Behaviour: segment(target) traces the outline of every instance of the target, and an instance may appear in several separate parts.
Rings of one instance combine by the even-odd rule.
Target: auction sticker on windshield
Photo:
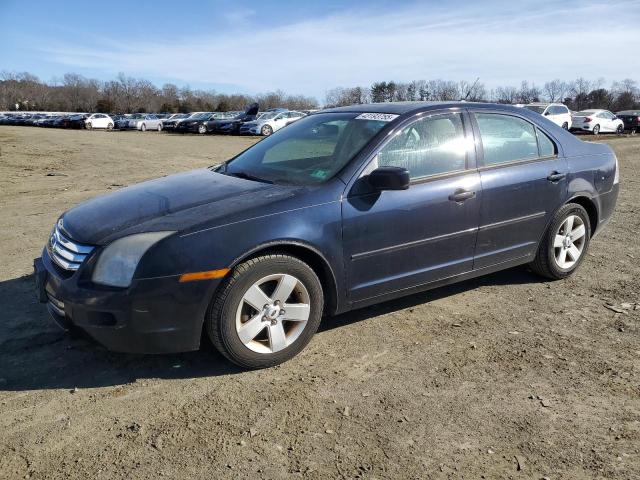
[[[398,116],[397,114],[377,113],[363,113],[354,118],[357,120],[375,120],[380,121],[389,122],[397,118]]]

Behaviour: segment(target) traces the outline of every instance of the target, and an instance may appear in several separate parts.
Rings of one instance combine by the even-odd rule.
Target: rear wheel
[[[261,130],[261,134],[264,136],[268,136],[272,134],[273,132],[273,128],[269,125],[264,125]]]
[[[144,132],[146,131],[146,124],[143,123],[141,126],[141,131]]]
[[[86,125],[86,129],[90,130],[94,127],[92,127],[92,123],[90,122],[88,122],[84,125]]]
[[[593,128],[593,133],[594,135],[598,135],[600,131],[600,127],[599,125],[595,125]]]
[[[562,128],[566,130],[569,130],[569,126],[568,122],[564,122],[562,125]]]
[[[532,270],[542,276],[552,279],[562,279],[572,274],[578,267],[584,258],[588,249],[591,232],[589,217],[586,211],[581,205],[570,203],[561,208],[556,214],[539,246],[536,257],[531,264]]]
[[[201,134],[205,134],[206,132],[206,125],[204,124],[200,124],[198,127],[198,133]]]
[[[249,260],[237,266],[220,287],[208,310],[205,325],[209,337],[216,348],[231,361],[245,368],[264,368],[279,364],[293,357],[305,347],[315,333],[320,323],[324,301],[322,286],[316,274],[308,265],[297,258],[285,255],[268,255]]]
[[[113,130],[114,125],[112,123],[108,123],[107,126],[107,130]]]
[[[159,123],[157,127],[157,131],[159,132],[162,131],[162,123]]]

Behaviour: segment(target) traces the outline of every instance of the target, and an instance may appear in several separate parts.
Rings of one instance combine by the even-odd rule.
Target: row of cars
[[[267,136],[306,115],[312,111],[292,111],[281,107],[260,112],[258,103],[250,104],[244,111],[218,112],[202,112],[171,114],[156,114],[152,113],[121,115],[110,115],[102,113],[50,114],[8,114],[0,115],[0,125],[24,125],[60,128],[122,130],[157,131],[165,131],[179,133],[192,133],[205,134],[209,133],[259,135]]]
[[[613,133],[622,134],[625,130],[634,133],[640,130],[640,110],[633,110],[621,111],[614,114],[608,110],[600,109],[592,109],[575,112],[571,112],[564,104],[554,103],[530,103],[532,104],[522,105],[523,107],[536,112],[546,117],[547,119],[568,130],[575,131],[591,132],[596,135],[602,133]]]

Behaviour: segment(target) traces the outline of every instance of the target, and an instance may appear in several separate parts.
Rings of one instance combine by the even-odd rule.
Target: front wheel
[[[624,126],[622,125],[618,125],[616,132],[618,135],[622,135],[624,132]]]
[[[275,254],[258,257],[245,262],[236,267],[226,279],[213,299],[205,320],[205,326],[209,337],[216,348],[231,361],[245,368],[265,368],[279,364],[295,356],[308,344],[320,324],[324,302],[322,285],[316,274],[308,265],[297,258],[286,255]]]
[[[531,265],[532,270],[542,276],[552,279],[560,279],[568,277],[576,270],[586,255],[591,235],[591,229],[589,217],[585,209],[581,205],[570,203],[561,208],[556,214],[540,244],[535,258]]]
[[[162,125],[160,122],[157,127],[157,131],[160,132],[162,131]]]
[[[593,133],[594,135],[598,135],[600,131],[600,127],[599,125],[595,125],[593,128]]]
[[[86,128],[86,129],[91,130],[93,128],[91,122],[89,122],[85,124]]]
[[[206,132],[206,125],[202,124],[201,123],[198,127],[198,133],[201,134],[205,134]]]
[[[569,130],[569,126],[568,122],[565,122],[562,124],[562,128],[565,130]]]
[[[273,128],[269,125],[264,125],[261,130],[261,134],[264,136],[268,136],[272,134],[273,132]]]
[[[108,123],[107,126],[107,130],[113,130],[114,126],[112,123]]]
[[[141,130],[142,132],[146,132],[146,124],[142,124],[141,126]]]

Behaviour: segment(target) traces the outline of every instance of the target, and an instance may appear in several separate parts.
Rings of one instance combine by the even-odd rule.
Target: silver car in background
[[[244,123],[240,128],[240,134],[250,134],[268,136],[289,124],[305,116],[304,113],[296,111],[285,111],[283,112],[267,112],[259,116],[256,120]]]
[[[162,123],[163,119],[154,114],[137,114],[130,118],[128,125],[128,129],[136,129],[141,131],[154,130],[161,131],[163,127]]]

